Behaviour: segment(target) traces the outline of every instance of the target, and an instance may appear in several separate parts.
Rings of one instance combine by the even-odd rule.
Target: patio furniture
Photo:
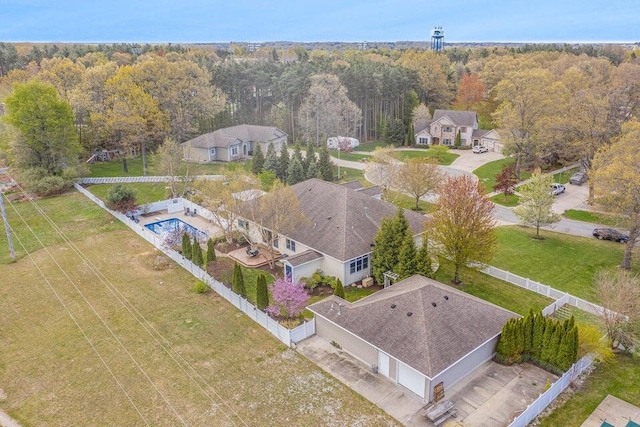
[[[457,415],[457,410],[454,406],[453,401],[445,400],[435,405],[430,407],[425,410],[425,415],[429,420],[433,422],[435,426],[439,426],[445,423],[448,419]]]
[[[192,216],[195,217],[197,214],[197,210],[195,207],[193,210]]]
[[[253,249],[255,248],[248,247],[246,250],[246,252],[247,256],[251,258],[256,257],[259,253],[258,249]]]
[[[190,209],[188,206],[185,211],[185,216],[191,215],[190,214]]]

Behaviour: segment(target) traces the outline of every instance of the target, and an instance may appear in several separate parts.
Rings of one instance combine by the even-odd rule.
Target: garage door
[[[424,398],[425,390],[425,377],[421,374],[408,366],[398,361],[398,383],[399,383],[419,396]]]

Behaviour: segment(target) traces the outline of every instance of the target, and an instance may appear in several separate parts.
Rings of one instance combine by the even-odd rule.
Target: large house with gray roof
[[[345,286],[349,285],[371,275],[371,253],[373,249],[373,239],[378,231],[383,218],[394,216],[398,210],[397,206],[379,199],[380,189],[353,188],[354,184],[340,185],[313,178],[290,187],[296,196],[306,221],[284,235],[273,237],[273,245],[283,255],[281,259],[285,275],[295,281],[305,277],[309,277],[318,270],[327,275],[339,278]],[[424,229],[425,217],[413,211],[403,210],[417,243],[421,243],[420,236]],[[254,224],[241,217],[237,226],[248,231],[254,242],[260,243],[263,235],[268,233],[259,233],[257,227],[269,228],[269,224]],[[252,227],[257,229],[251,232]]]
[[[287,142],[287,134],[276,127],[243,124],[217,130],[197,137],[182,143],[185,160],[200,162],[224,161],[226,162],[244,159],[252,154],[253,150],[259,145],[263,153],[266,153],[269,144],[273,143],[275,149],[279,152],[282,144]]]
[[[446,285],[419,275],[414,275],[380,291],[352,303],[333,295],[307,307],[314,315],[316,334],[334,343],[381,374],[416,394],[427,402],[432,401],[437,393],[446,395],[447,390],[483,363],[493,357],[502,328],[509,319],[520,316],[514,313]]]
[[[455,143],[458,133],[460,133],[461,143],[462,147],[486,146],[491,151],[502,151],[502,146],[499,134],[494,130],[483,130],[479,129],[477,113],[473,111],[443,110],[435,110],[432,120],[418,120],[415,124],[414,128],[415,136],[415,143],[418,145],[443,145],[453,147]]]

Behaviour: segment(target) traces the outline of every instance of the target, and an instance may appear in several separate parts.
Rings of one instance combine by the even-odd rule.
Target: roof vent
[[[437,306],[436,302],[433,302],[431,303],[433,307],[436,307]]]
[[[396,308],[396,304],[391,304],[391,308],[393,309]]]
[[[413,313],[411,312],[407,312],[407,316],[410,317],[411,317]]]
[[[331,218],[331,216],[328,216],[327,219],[330,220]]]
[[[449,300],[449,299],[448,295],[445,295],[444,298],[445,300]]]

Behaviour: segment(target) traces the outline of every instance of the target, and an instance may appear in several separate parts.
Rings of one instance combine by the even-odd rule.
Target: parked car
[[[566,190],[565,186],[561,184],[557,183],[553,183],[552,185],[551,183],[551,189],[550,193],[552,196],[556,196],[560,194],[565,192]]]
[[[482,146],[481,145],[477,146],[474,146],[472,150],[473,152],[474,153],[478,153],[476,154],[488,152],[488,148],[486,146]]]
[[[575,185],[580,185],[587,181],[588,178],[585,172],[575,172],[577,173],[573,174],[569,181],[570,184]]]
[[[610,228],[598,228],[593,230],[593,236],[597,238],[602,240],[606,240],[615,241],[621,243],[627,243],[629,236],[620,232],[620,231]]]

